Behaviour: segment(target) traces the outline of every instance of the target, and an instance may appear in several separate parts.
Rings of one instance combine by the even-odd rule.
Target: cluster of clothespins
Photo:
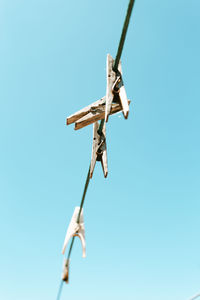
[[[106,124],[104,121],[108,122],[109,115],[122,111],[126,120],[128,118],[130,102],[127,97],[122,77],[122,72],[121,61],[119,63],[117,72],[113,70],[114,60],[109,53],[107,56],[107,78],[106,96],[75,113],[67,118],[67,125],[75,123],[75,130],[80,129],[90,124],[94,123],[93,128],[93,136],[92,155],[89,173],[89,177],[92,178],[93,173],[96,161],[100,161],[102,165],[104,175],[106,178],[108,173],[107,160],[106,133]],[[80,238],[83,250],[83,257],[86,257],[85,229],[84,224],[83,211],[82,207],[76,207],[73,214],[71,221],[67,230],[62,252],[64,254],[70,239],[77,236]],[[62,277],[62,280],[68,283],[69,273],[69,258],[64,260],[64,265]],[[98,122],[100,119],[102,126]]]

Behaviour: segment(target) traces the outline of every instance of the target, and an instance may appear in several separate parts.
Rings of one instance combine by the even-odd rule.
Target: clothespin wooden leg
[[[113,100],[114,94],[113,96],[112,88],[116,78],[116,73],[112,70],[114,61],[111,55],[109,53],[107,56],[107,80],[106,97],[106,102],[105,119],[106,123],[108,120],[108,118],[111,112],[111,108]]]
[[[67,125],[71,124],[82,118],[86,115],[92,111],[96,109],[98,109],[98,107],[105,103],[105,97],[101,98],[100,100],[96,101],[95,102],[80,110],[67,118]]]
[[[106,124],[104,123],[103,127],[102,132],[104,136],[104,143],[101,149],[103,153],[102,154],[101,162],[104,174],[105,179],[106,178],[108,174],[108,170],[107,155],[106,139]]]
[[[96,162],[97,157],[96,154],[98,148],[98,144],[99,140],[97,130],[98,132],[99,124],[100,123],[96,122],[93,125],[93,138],[92,151],[92,155],[90,167],[90,177],[91,179],[94,171],[94,169]]]
[[[86,244],[85,240],[84,231],[83,233],[79,232],[80,233],[75,234],[75,236],[79,237],[81,241],[82,247],[82,257],[85,258],[86,258]]]
[[[101,162],[104,174],[104,177],[107,177],[108,172],[107,163],[107,158],[106,139],[106,127],[105,122],[102,129],[102,133],[100,136],[98,132],[99,127],[99,123],[97,122],[95,122],[93,126],[93,138],[92,153],[92,157],[90,167],[90,178],[92,178],[93,173],[95,165],[97,160]]]
[[[85,232],[84,223],[83,212],[83,208],[81,211],[79,223],[77,223],[80,207],[75,207],[75,209],[69,225],[67,231],[64,242],[62,252],[62,254],[64,254],[67,247],[67,245],[70,239],[75,236],[78,236],[81,240],[82,245],[83,249],[83,257],[85,257]]]
[[[119,91],[119,96],[123,111],[123,114],[126,120],[128,118],[129,110],[129,104],[125,89],[122,78],[120,79],[121,81]],[[122,75],[122,69],[121,62],[120,60],[119,67],[119,71]]]

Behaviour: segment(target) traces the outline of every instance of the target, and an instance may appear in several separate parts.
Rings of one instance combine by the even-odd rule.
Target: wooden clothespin
[[[69,281],[69,259],[64,259],[63,267],[62,280],[66,282],[67,284]]]
[[[82,246],[82,255],[85,259],[86,255],[86,250],[85,235],[85,231],[83,213],[83,208],[81,211],[79,222],[79,224],[77,221],[79,213],[80,207],[76,207],[75,209],[66,234],[65,240],[63,245],[62,254],[64,254],[68,243],[71,238],[75,236],[77,236],[80,238]]]
[[[83,118],[89,114],[91,114],[91,117],[94,116],[99,113],[102,108],[102,106],[105,106],[105,97],[102,98],[82,109],[67,118],[67,125],[71,124]],[[76,126],[75,129],[77,129]]]
[[[67,118],[67,125],[69,125],[75,122],[75,130],[76,130],[80,129],[97,121],[104,119],[105,115],[105,103],[106,97],[104,97],[99,100],[84,108],[72,115]],[[119,103],[113,103],[111,107],[111,113],[109,114],[113,114],[118,112],[122,110],[121,104]]]
[[[99,131],[99,123],[97,122],[96,121],[93,125],[93,139],[92,152],[92,156],[90,168],[90,178],[92,178],[93,173],[96,162],[97,161],[101,161],[102,166],[104,175],[105,179],[106,178],[108,173],[107,162],[107,158],[106,139],[106,131],[105,122],[102,129],[102,131],[99,135],[98,129]]]
[[[122,71],[121,62],[119,63],[118,72],[113,71],[114,60],[110,54],[108,54],[107,57],[107,79],[106,100],[106,104],[105,119],[107,123],[108,119],[108,118],[111,113],[112,109],[112,104],[113,102],[120,103],[122,108],[123,113],[126,120],[128,118],[129,110],[129,105],[130,101],[128,101],[122,77]]]
[[[103,119],[105,118],[105,103],[101,105],[96,109],[93,109],[93,111],[91,111],[86,115],[75,122],[75,130],[80,129],[86,126]],[[111,107],[111,115],[116,113],[122,110],[121,104],[119,103],[113,103]],[[105,99],[105,98],[106,97],[102,98]]]
[[[75,113],[67,118],[67,125],[75,123],[75,130],[77,130],[96,122],[105,118],[107,123],[109,116],[123,110],[124,118],[128,118],[130,100],[127,99],[126,93],[123,82],[122,78],[122,74],[121,61],[119,64],[117,72],[113,71],[113,67],[114,61],[109,53],[107,56],[107,81],[106,96],[105,96],[93,103]]]

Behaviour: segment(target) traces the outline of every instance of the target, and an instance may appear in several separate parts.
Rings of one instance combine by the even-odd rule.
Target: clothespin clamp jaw
[[[94,169],[96,162],[96,161],[100,161],[101,163],[104,175],[105,179],[106,178],[108,173],[107,161],[107,157],[106,138],[106,132],[105,123],[104,123],[101,134],[99,131],[99,123],[97,122],[96,121],[93,125],[93,137],[92,156],[90,168],[90,178],[92,178]]]
[[[118,67],[118,71],[116,72],[113,70],[114,60],[110,54],[108,54],[107,57],[107,81],[106,98],[106,102],[105,119],[107,123],[110,113],[111,115],[112,103],[116,103],[120,104],[125,118],[126,119],[128,118],[129,110],[129,102],[126,93],[122,77],[122,71],[121,62],[120,62]]]
[[[68,285],[69,279],[69,259],[64,259],[63,267],[62,280],[65,281]]]
[[[81,211],[79,221],[78,219],[80,208],[81,207],[76,207],[74,211],[73,215],[68,228],[67,231],[63,246],[62,253],[63,254],[64,254],[67,247],[68,243],[71,238],[76,236],[80,238],[82,246],[82,257],[85,258],[86,256],[86,251],[85,234],[85,230],[83,214],[83,208]]]

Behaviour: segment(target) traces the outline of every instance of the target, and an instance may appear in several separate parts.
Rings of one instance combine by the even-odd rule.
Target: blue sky
[[[183,1],[137,0],[133,12],[122,57],[124,80],[128,97],[132,100],[128,121],[118,114],[110,118],[107,127],[108,178],[104,180],[100,164],[96,166],[88,191],[84,208],[87,248],[87,258],[82,260],[80,241],[76,240],[71,259],[70,284],[63,289],[62,299],[117,299],[186,300],[200,291],[200,242],[199,238],[200,222],[199,184],[200,150],[199,132],[200,90],[200,43],[199,39],[200,21],[200,4],[199,0]],[[7,300],[30,300],[55,299],[61,275],[63,257],[61,251],[67,227],[75,206],[79,205],[91,156],[92,138],[92,125],[77,132],[65,125],[66,117],[83,107],[105,95],[106,83],[106,56],[108,52],[115,57],[123,23],[129,1],[100,1],[28,0],[1,0],[0,5],[0,34],[1,38],[0,57],[0,180],[0,221],[1,247],[0,298]]]

